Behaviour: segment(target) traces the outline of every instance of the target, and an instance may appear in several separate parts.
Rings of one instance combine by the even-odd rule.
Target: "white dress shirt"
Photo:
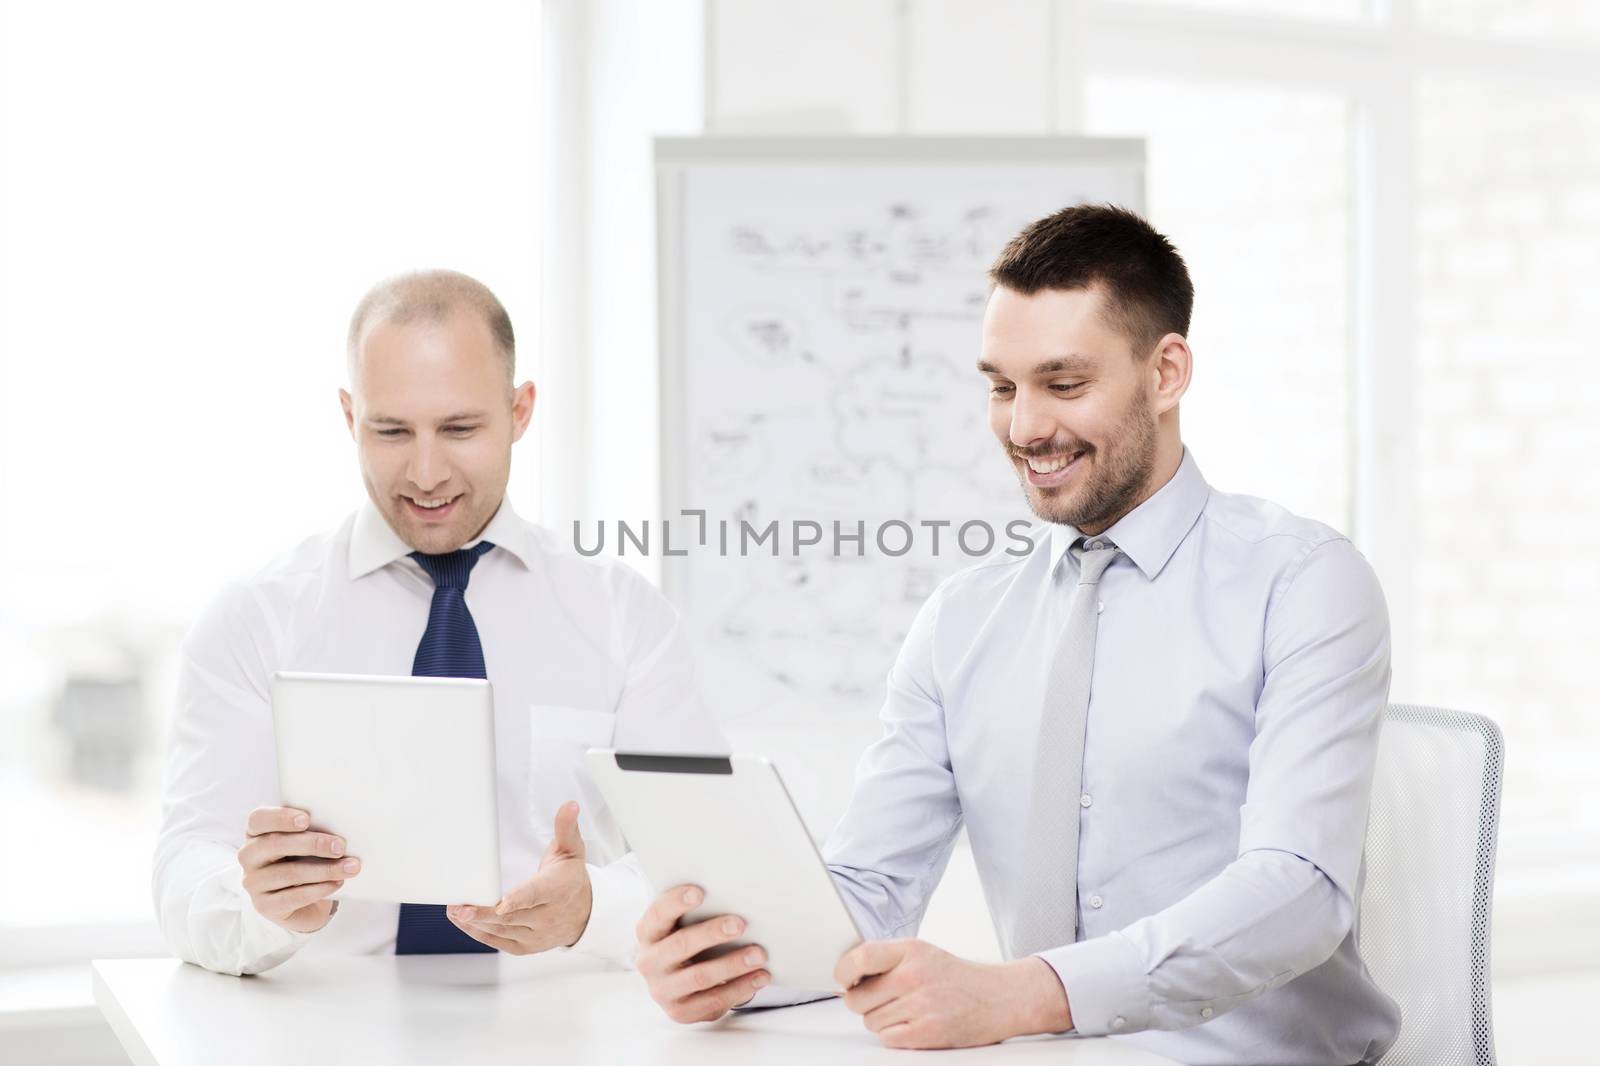
[[[342,902],[327,926],[313,934],[293,934],[256,913],[244,889],[237,856],[250,810],[279,804],[268,682],[276,670],[407,676],[428,617],[435,585],[369,501],[334,532],[306,540],[250,578],[226,588],[196,622],[183,644],[161,831],[155,853],[153,885],[159,924],[176,955],[216,971],[252,974],[276,965],[296,952],[382,953],[394,950],[399,905],[352,901]],[[589,745],[670,752],[727,752],[726,740],[700,710],[684,635],[674,610],[654,588],[627,566],[582,557],[558,544],[548,532],[517,517],[507,500],[481,535],[496,546],[475,565],[466,591],[494,694],[502,881],[508,889],[530,878],[551,838],[554,813],[566,800],[579,799],[594,899],[591,919],[575,949],[627,964],[635,951],[634,928],[653,895],[580,762]]]
[[[1399,1010],[1369,979],[1355,937],[1371,776],[1389,680],[1389,630],[1382,592],[1368,564],[1345,536],[1263,500],[1214,492],[1186,451],[1174,477],[1101,536],[1123,551],[1102,576],[1081,798],[1067,815],[1080,818],[1077,941],[1040,953],[1061,978],[1080,1035],[1121,1034],[1155,1052],[1191,1064],[1345,1064],[1376,1060],[1398,1033]],[[1025,558],[996,555],[945,580],[922,608],[889,675],[883,737],[862,756],[851,804],[824,851],[836,881],[868,937],[913,936],[964,821],[1000,943],[1010,944],[1030,864],[1024,848],[1049,660],[1075,591],[1077,530],[1056,525]]]

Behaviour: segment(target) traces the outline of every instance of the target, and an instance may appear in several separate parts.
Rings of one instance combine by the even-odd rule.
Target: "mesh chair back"
[[[1358,934],[1362,956],[1376,983],[1398,1002],[1403,1013],[1399,1039],[1382,1060],[1383,1066],[1495,1066],[1490,995],[1490,925],[1504,745],[1494,722],[1479,715],[1411,705],[1393,705],[1386,709],[1375,775],[1365,855],[1366,871]]]

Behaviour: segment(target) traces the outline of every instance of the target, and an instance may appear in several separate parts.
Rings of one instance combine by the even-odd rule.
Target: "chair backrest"
[[[1411,705],[1390,705],[1385,714],[1375,775],[1365,853],[1366,872],[1357,933],[1362,956],[1376,983],[1399,1003],[1403,1016],[1399,1039],[1382,1060],[1383,1066],[1495,1066],[1490,990],[1490,941],[1492,900],[1504,748],[1502,735],[1493,721],[1475,714]]]

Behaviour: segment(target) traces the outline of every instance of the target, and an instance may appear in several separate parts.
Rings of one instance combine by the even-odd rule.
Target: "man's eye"
[[[391,428],[389,429],[382,429],[377,431],[377,435],[383,437],[392,438],[404,434],[406,430],[399,428]]]
[[[993,384],[990,390],[991,394],[996,396],[1009,394],[1015,387],[1011,385]]]
[[[476,430],[477,426],[449,426],[444,428],[446,432],[456,435],[463,435],[468,434]]]
[[[1068,393],[1081,387],[1083,383],[1054,383],[1049,387],[1054,391],[1061,393]]]

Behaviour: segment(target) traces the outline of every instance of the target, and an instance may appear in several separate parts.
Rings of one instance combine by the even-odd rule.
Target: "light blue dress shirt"
[[[1370,785],[1390,675],[1388,613],[1374,572],[1345,536],[1263,500],[1212,491],[1187,450],[1173,478],[1101,536],[1122,549],[1097,586],[1100,610],[1079,805],[1062,816],[1080,818],[1077,941],[1042,952],[1066,988],[1077,1033],[1120,1035],[1153,1051],[1192,1064],[1345,1064],[1377,1060],[1399,1031],[1399,1008],[1373,984],[1358,954],[1356,932]],[[1025,849],[1037,733],[1052,652],[1077,583],[1076,529],[1058,526],[1039,532],[1033,552],[1020,558],[999,554],[948,578],[921,608],[889,676],[882,738],[863,754],[849,808],[824,849],[835,880],[867,937],[913,936],[964,821],[1001,945],[1010,944],[1031,863]]]

